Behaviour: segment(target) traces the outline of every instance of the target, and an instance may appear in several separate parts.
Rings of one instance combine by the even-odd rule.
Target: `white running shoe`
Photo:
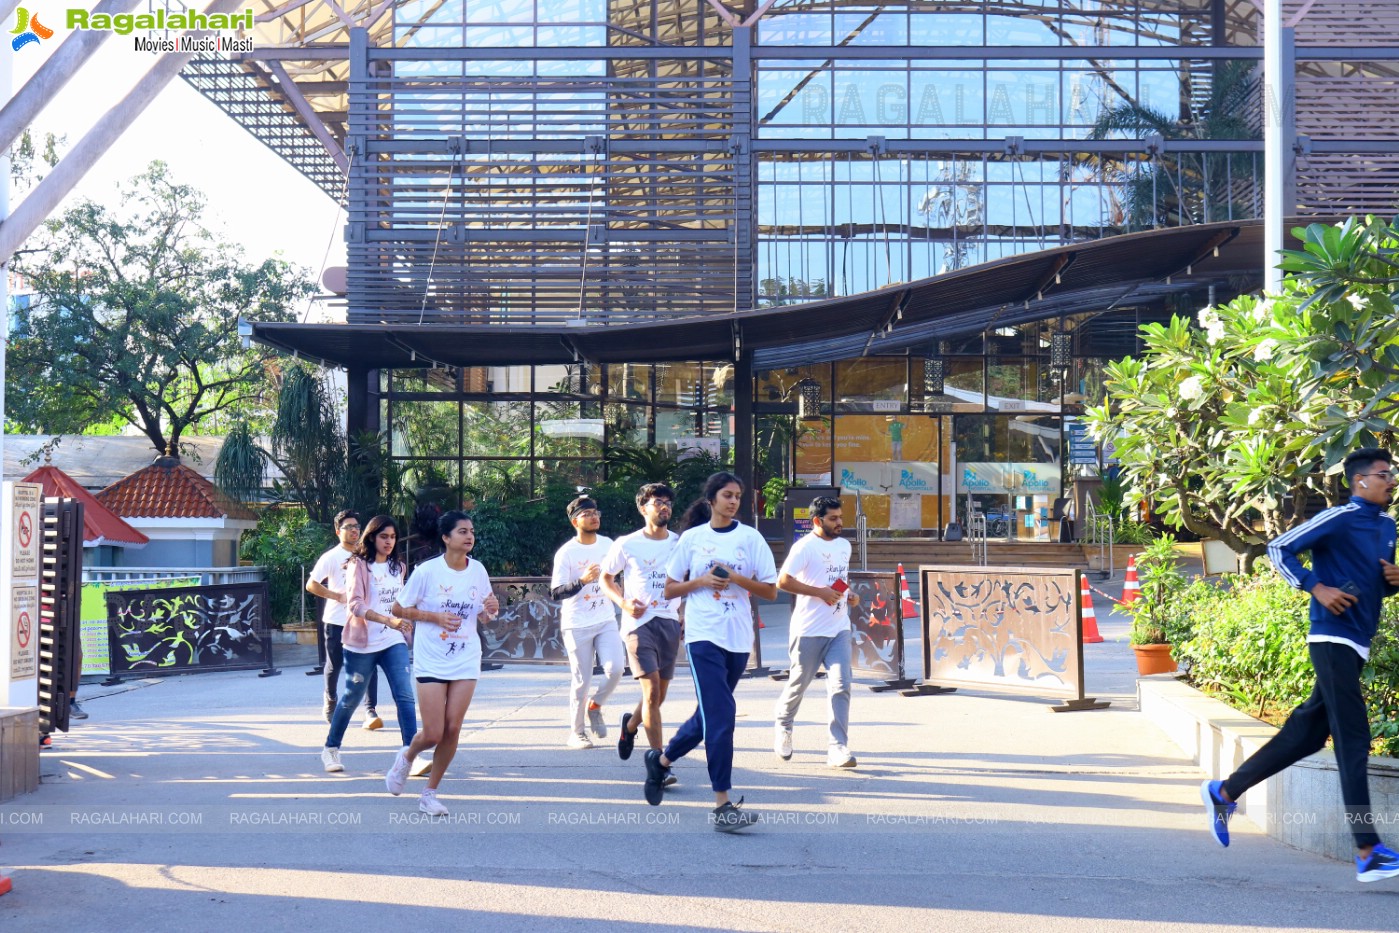
[[[438,799],[436,789],[426,789],[420,794],[419,805],[419,811],[432,816],[443,816],[448,815],[449,811]]]
[[[388,792],[395,796],[400,795],[404,789],[410,768],[410,764],[406,756],[406,748],[398,752],[395,761],[386,775],[385,782]]]
[[[344,772],[344,768],[339,756],[340,748],[328,747],[323,748],[321,755],[321,759],[324,769],[328,773]]]
[[[371,709],[366,712],[362,727],[365,731],[374,731],[383,728],[383,720],[378,716],[377,712]]]
[[[828,767],[835,768],[851,769],[857,766],[857,760],[845,745],[833,745],[828,752]]]
[[[775,724],[774,741],[774,753],[783,760],[789,760],[793,754],[792,735],[792,730],[783,727],[779,724]]]
[[[591,749],[595,747],[594,744],[585,733],[571,734],[566,744],[568,748],[575,749]]]
[[[601,707],[588,709],[588,717],[591,730],[596,738],[605,738],[607,734],[607,728]]]
[[[411,777],[421,777],[425,776],[430,772],[433,762],[431,755],[424,753],[418,756],[414,761],[409,772]]]

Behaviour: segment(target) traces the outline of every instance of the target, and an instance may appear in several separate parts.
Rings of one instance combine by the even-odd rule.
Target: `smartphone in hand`
[[[1339,589],[1343,592],[1359,599],[1361,593],[1360,589],[1354,581],[1348,580],[1340,585]]]
[[[849,589],[849,585],[844,579],[839,579],[830,585],[830,588],[842,595]]]
[[[728,569],[721,565],[717,565],[710,570],[713,575],[722,579],[727,579],[730,575]]]

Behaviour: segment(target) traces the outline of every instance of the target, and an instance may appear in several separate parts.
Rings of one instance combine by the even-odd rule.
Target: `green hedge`
[[[245,534],[241,542],[240,557],[254,565],[265,566],[268,575],[270,610],[273,623],[279,626],[300,623],[304,604],[305,619],[315,622],[318,602],[303,589],[303,571],[309,573],[319,555],[336,543],[336,538],[328,526],[308,521],[304,509],[286,506],[274,506],[263,509],[256,529]]]
[[[1191,607],[1191,635],[1172,649],[1177,660],[1187,670],[1190,683],[1251,715],[1261,716],[1269,710],[1285,713],[1308,697],[1314,680],[1307,645],[1309,596],[1289,586],[1269,568],[1250,575],[1226,576],[1221,583],[1199,580],[1183,594]],[[1364,675],[1375,754],[1399,756],[1399,638],[1395,638],[1399,617],[1399,601],[1386,599],[1381,623]]]

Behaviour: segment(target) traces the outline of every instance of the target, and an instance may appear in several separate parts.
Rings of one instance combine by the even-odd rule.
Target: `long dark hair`
[[[373,565],[378,554],[374,539],[386,528],[392,528],[396,537],[395,547],[389,554],[387,562],[390,574],[401,575],[405,566],[399,555],[404,543],[403,537],[394,519],[385,513],[372,517],[362,534],[353,556]]]
[[[741,495],[746,487],[742,480],[732,472],[720,471],[709,476],[704,485],[702,496],[692,502],[683,515],[680,524],[682,531],[708,523],[712,516],[711,504],[721,489],[731,484],[738,484]]]

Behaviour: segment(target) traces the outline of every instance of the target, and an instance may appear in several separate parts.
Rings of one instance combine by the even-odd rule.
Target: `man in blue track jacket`
[[[1224,781],[1205,781],[1200,788],[1212,833],[1221,846],[1229,845],[1228,821],[1244,791],[1324,747],[1328,735],[1333,739],[1347,821],[1355,840],[1357,880],[1369,882],[1399,875],[1399,855],[1383,844],[1375,832],[1368,785],[1368,761],[1371,737],[1360,677],[1379,623],[1382,599],[1399,591],[1399,567],[1395,566],[1396,523],[1385,511],[1396,485],[1390,452],[1373,447],[1353,451],[1343,463],[1352,496],[1347,503],[1331,508],[1269,543],[1268,554],[1273,566],[1288,583],[1311,594],[1308,650],[1316,673],[1312,695],[1292,712],[1280,731]],[[1302,564],[1297,555],[1310,551],[1311,569]]]

